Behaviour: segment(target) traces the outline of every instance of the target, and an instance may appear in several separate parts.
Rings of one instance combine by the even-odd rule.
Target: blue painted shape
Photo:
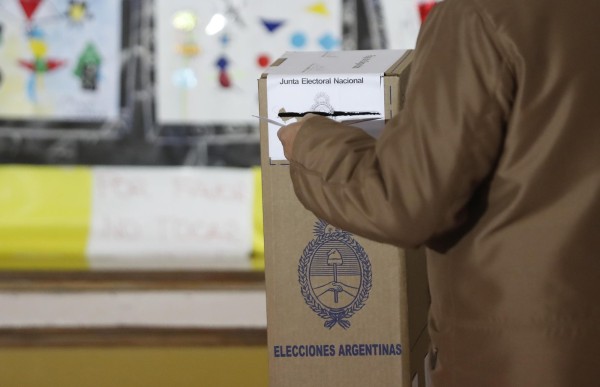
[[[27,83],[27,92],[29,99],[33,102],[37,102],[36,87],[36,77],[35,73],[32,73]]]
[[[230,38],[228,34],[223,34],[220,38],[220,42],[223,46],[227,46],[230,41]]]
[[[30,39],[43,39],[44,37],[44,32],[37,26],[33,26],[28,30],[27,34]]]
[[[318,41],[321,46],[324,50],[331,50],[335,48],[339,45],[339,40],[335,38],[332,34],[326,33],[328,34],[323,35]]]
[[[307,37],[305,34],[301,32],[296,32],[298,33],[294,33],[291,37],[291,43],[293,47],[297,48],[301,48],[305,46],[307,42]]]
[[[174,85],[179,88],[184,89],[193,89],[198,85],[198,81],[196,76],[193,70],[189,68],[183,68],[174,72],[172,78]]]
[[[274,32],[285,24],[285,21],[281,20],[277,21],[273,20],[260,19],[263,25],[270,33]]]
[[[229,66],[229,62],[227,58],[223,56],[217,60],[216,64],[219,69],[223,71]]]

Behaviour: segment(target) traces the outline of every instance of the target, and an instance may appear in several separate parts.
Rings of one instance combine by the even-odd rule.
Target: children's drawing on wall
[[[342,0],[298,0],[291,2],[275,0],[155,0],[155,39],[157,86],[156,92],[157,118],[159,124],[255,124],[252,114],[257,114],[258,105],[257,85],[256,81],[273,60],[279,57],[286,51],[313,50],[335,50],[341,48],[342,28]]]
[[[0,0],[0,94],[0,119],[35,120],[98,121],[115,119],[119,116],[121,24],[121,0],[87,1],[59,0]]]

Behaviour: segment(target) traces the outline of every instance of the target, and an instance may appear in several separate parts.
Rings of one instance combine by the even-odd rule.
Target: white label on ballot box
[[[382,123],[385,116],[384,88],[383,79],[384,72],[394,64],[404,54],[404,50],[372,50],[364,51],[312,52],[305,53],[289,52],[284,55],[285,59],[278,65],[269,68],[267,79],[267,94],[268,118],[283,123],[286,118],[300,116],[308,112],[318,112],[338,121],[351,121],[373,119],[379,119]],[[277,136],[278,125],[269,122],[269,156],[272,161],[285,160],[282,146]]]
[[[137,263],[141,266],[180,265],[195,267],[208,263],[215,265],[247,264],[252,247],[253,176],[249,169],[222,168],[193,168],[129,167],[119,168],[102,167],[93,169],[93,198],[91,227],[87,252],[92,267],[119,266],[119,262]]]
[[[269,75],[267,79],[268,113],[268,118],[285,123],[285,119],[297,117],[309,112],[318,112],[338,121],[343,121],[369,119],[383,119],[385,115],[384,108],[383,74],[331,75]],[[276,135],[280,127],[269,122],[269,156],[272,161],[285,160],[281,143]]]

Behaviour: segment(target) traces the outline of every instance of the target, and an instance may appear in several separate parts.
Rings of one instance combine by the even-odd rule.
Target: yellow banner
[[[263,219],[262,194],[262,186],[261,171],[260,167],[254,167],[252,169],[254,176],[254,195],[253,224],[254,233],[253,242],[253,250],[252,263],[254,268],[260,270],[264,270],[264,242]]]
[[[5,166],[0,168],[0,269],[80,269],[87,268],[85,254],[90,221],[91,203],[91,169],[83,167],[51,167]]]

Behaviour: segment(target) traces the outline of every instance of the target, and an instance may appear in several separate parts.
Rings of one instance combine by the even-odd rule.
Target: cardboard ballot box
[[[289,174],[289,167],[276,134],[285,117],[298,116],[307,111],[317,111],[339,120],[353,122],[376,135],[386,120],[400,113],[412,56],[411,51],[391,50],[312,52],[289,52],[275,62],[259,80],[260,115],[272,121],[261,120],[261,156],[263,183],[269,364],[270,386],[345,386],[425,386],[423,366],[428,346],[426,319],[429,302],[424,255],[417,251],[406,251],[393,246],[374,242],[336,228],[317,218],[302,206],[295,196]]]

